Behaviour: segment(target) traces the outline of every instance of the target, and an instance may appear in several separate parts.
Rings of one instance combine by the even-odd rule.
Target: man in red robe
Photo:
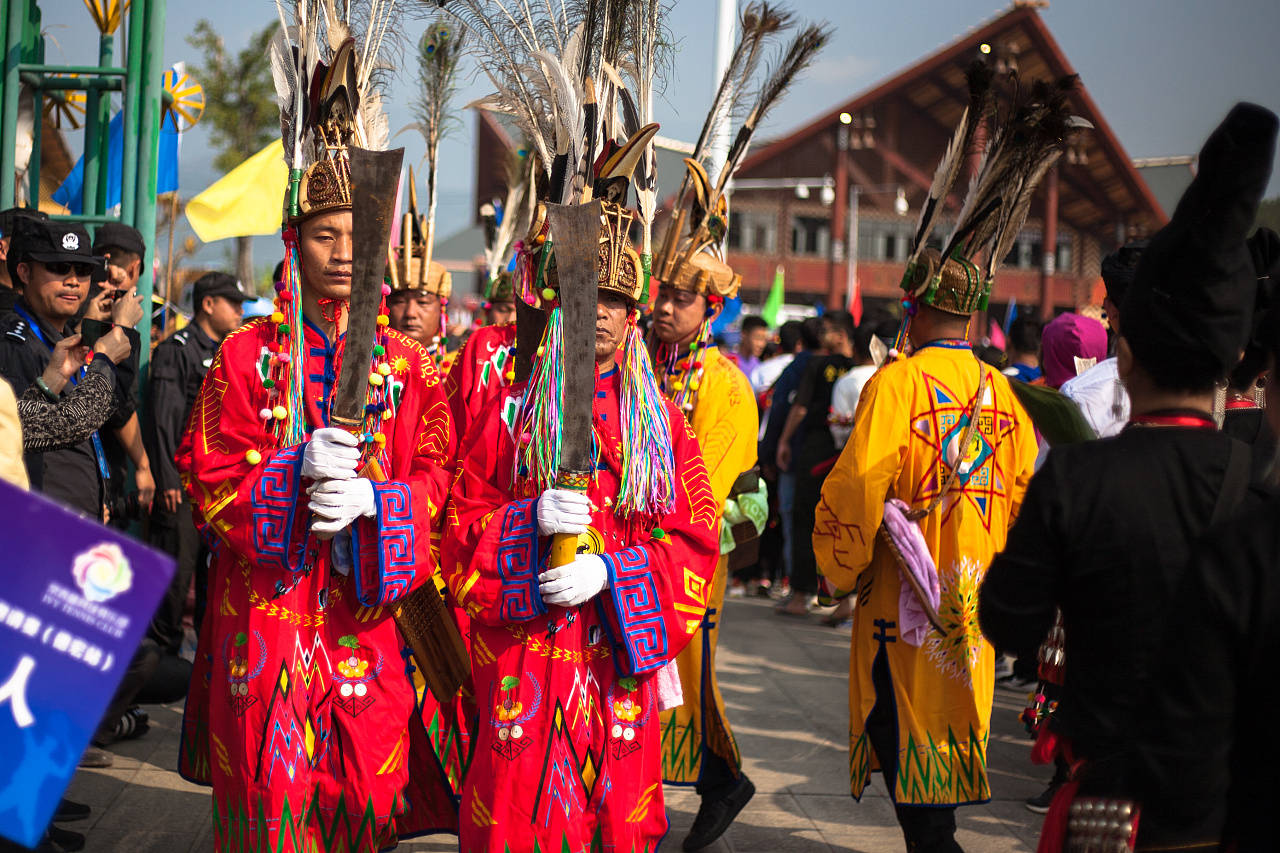
[[[203,623],[184,720],[180,770],[187,779],[213,786],[215,848],[220,851],[298,850],[372,853],[393,846],[401,834],[453,828],[457,818],[451,793],[421,724],[411,656],[391,614],[396,603],[431,578],[436,566],[432,537],[446,500],[454,438],[435,367],[422,345],[387,328],[384,308],[371,364],[344,359],[347,302],[352,286],[352,207],[345,151],[327,143],[304,175],[285,231],[286,265],[273,316],[250,322],[224,340],[206,376],[178,453],[178,466],[203,533],[213,542],[208,613]],[[364,429],[358,435],[328,426],[338,368],[369,375]],[[372,458],[380,463],[386,479],[377,483],[356,474]]]
[[[586,494],[546,487],[528,454],[540,383],[517,383],[488,404],[463,444],[442,551],[443,570],[454,597],[471,618],[471,654],[479,716],[473,755],[464,785],[459,825],[462,853],[600,849],[637,852],[655,849],[667,828],[662,792],[659,709],[672,705],[679,680],[666,668],[701,624],[718,555],[717,508],[694,436],[683,416],[657,389],[642,340],[634,328],[640,260],[625,246],[633,263],[618,282],[603,273],[598,302],[593,422],[597,467]],[[548,543],[556,532],[579,536],[578,560],[561,568],[548,568]],[[666,492],[639,494],[630,483],[638,468],[667,473]],[[549,334],[533,367],[539,377]],[[651,414],[647,427],[636,426],[636,413]],[[623,244],[625,231],[608,238]]]

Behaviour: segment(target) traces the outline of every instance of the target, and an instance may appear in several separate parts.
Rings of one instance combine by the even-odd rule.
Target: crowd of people
[[[148,735],[147,704],[185,701],[180,773],[213,789],[217,849],[383,850],[414,834],[456,832],[463,851],[654,849],[667,832],[662,785],[695,785],[700,805],[683,850],[713,845],[754,797],[715,672],[726,595],[772,595],[778,620],[820,618],[850,634],[848,767],[854,799],[882,772],[909,852],[956,851],[956,808],[992,798],[985,762],[997,684],[1026,694],[1033,760],[1056,768],[1046,790],[1026,805],[1046,814],[1040,850],[1270,849],[1266,776],[1277,751],[1257,738],[1277,692],[1268,668],[1280,629],[1275,479],[1280,307],[1273,302],[1280,236],[1252,225],[1275,158],[1277,116],[1238,104],[1203,146],[1197,174],[1166,227],[1103,260],[1104,305],[1008,323],[1004,350],[973,334],[1039,179],[1062,152],[1070,78],[1018,112],[991,111],[990,70],[978,63],[968,82],[990,149],[941,249],[929,239],[961,170],[942,167],[923,209],[894,310],[825,310],[778,326],[745,316],[730,346],[711,330],[743,280],[725,260],[726,188],[691,158],[665,237],[637,252],[628,194],[657,125],[606,127],[607,146],[529,180],[524,228],[493,226],[483,320],[459,339],[448,334],[452,276],[432,255],[433,226],[411,206],[387,262],[356,263],[366,223],[392,219],[352,198],[364,120],[344,110],[288,117],[284,150],[307,153],[292,169],[271,315],[243,322],[249,291],[231,276],[211,271],[192,283],[192,317],[142,358],[137,287],[147,249],[142,234],[118,222],[95,230],[19,208],[0,213],[0,476],[174,554],[179,567],[80,765],[109,767],[113,742]],[[285,31],[284,82],[331,105],[334,81],[359,81],[349,43],[323,55],[347,74],[304,65],[319,49],[306,29]],[[63,826],[89,810],[63,799],[40,849],[80,850],[86,839]],[[979,124],[964,114],[948,152],[967,156]]]

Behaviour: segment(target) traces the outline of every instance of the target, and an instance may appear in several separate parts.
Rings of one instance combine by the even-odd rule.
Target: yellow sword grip
[[[577,554],[578,536],[574,534],[557,533],[553,534],[549,561],[550,567],[554,568],[567,565],[575,561]]]

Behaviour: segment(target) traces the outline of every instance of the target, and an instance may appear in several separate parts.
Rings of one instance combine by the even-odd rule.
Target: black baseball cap
[[[33,219],[28,217],[20,216],[15,218],[15,228],[7,259],[11,272],[16,271],[17,264],[26,261],[34,261],[46,264],[65,262],[92,264],[93,269],[91,282],[105,281],[107,276],[104,259],[92,253],[88,234],[83,225],[75,222]]]
[[[27,218],[44,221],[48,219],[47,213],[31,208],[15,207],[0,211],[0,238],[11,237],[16,225],[16,219],[21,218]]]
[[[232,301],[243,302],[256,297],[246,292],[242,284],[232,276],[221,272],[209,272],[197,279],[193,285],[193,306],[197,311],[203,299],[207,296],[219,296]]]
[[[146,252],[146,246],[140,232],[132,227],[118,222],[107,222],[97,228],[93,242],[93,253],[100,255],[105,254],[107,249],[116,248],[136,254],[142,257]]]

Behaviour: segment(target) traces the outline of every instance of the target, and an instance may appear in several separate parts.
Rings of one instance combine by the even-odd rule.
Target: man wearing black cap
[[[205,597],[206,552],[193,522],[189,503],[185,501],[174,458],[192,408],[220,341],[242,323],[243,303],[252,298],[232,276],[219,272],[210,272],[197,279],[193,286],[193,322],[156,345],[151,362],[147,411],[148,444],[156,481],[157,499],[152,515],[152,543],[178,556],[177,572],[168,594],[152,620],[151,633],[164,654],[177,655],[183,639],[182,612],[193,575],[197,578],[196,628],[198,633]]]
[[[91,280],[103,280],[106,274],[102,258],[92,255],[87,232],[79,224],[18,218],[6,260],[10,277],[23,291],[12,312],[0,319],[0,374],[16,388],[27,389],[41,377],[55,344],[70,333],[68,325],[86,298]],[[91,518],[102,520],[106,466],[100,439],[96,433],[89,439],[69,449],[26,455],[25,460],[32,487]]]
[[[138,385],[141,339],[133,327],[146,314],[131,306],[127,320],[118,319],[119,312],[113,311],[116,323],[123,326],[132,349],[129,357],[118,366],[116,392],[117,410],[104,426],[104,447],[110,476],[107,496],[114,513],[113,522],[125,528],[149,508],[155,489],[154,476],[137,414]],[[93,253],[105,258],[107,279],[104,285],[117,304],[138,299],[136,290],[146,253],[146,247],[140,232],[124,223],[110,222],[98,227],[93,240]],[[136,505],[132,497],[125,499],[125,481],[129,461],[134,465],[134,484],[137,490]]]
[[[1072,769],[1082,794],[1107,797],[1123,784],[1125,749],[1144,721],[1146,691],[1163,658],[1186,650],[1160,645],[1170,603],[1195,538],[1262,494],[1251,482],[1249,448],[1219,431],[1212,415],[1215,388],[1239,362],[1254,304],[1256,278],[1245,240],[1272,170],[1278,121],[1275,115],[1259,106],[1237,105],[1201,149],[1198,172],[1167,225],[1152,238],[1141,258],[1124,302],[1117,368],[1131,396],[1130,422],[1117,437],[1055,448],[1032,480],[1003,552],[995,557],[979,592],[979,614],[984,634],[997,646],[1028,652],[1037,648],[1061,610],[1065,634],[1064,679],[1060,701],[1041,736],[1057,736],[1057,754],[1083,763]],[[1051,809],[1065,807],[1071,788],[1063,786]]]
[[[46,221],[47,215],[35,209],[23,208],[11,208],[0,212],[0,315],[6,314],[12,310],[18,299],[19,293],[10,275],[6,261],[17,219],[23,217]]]

